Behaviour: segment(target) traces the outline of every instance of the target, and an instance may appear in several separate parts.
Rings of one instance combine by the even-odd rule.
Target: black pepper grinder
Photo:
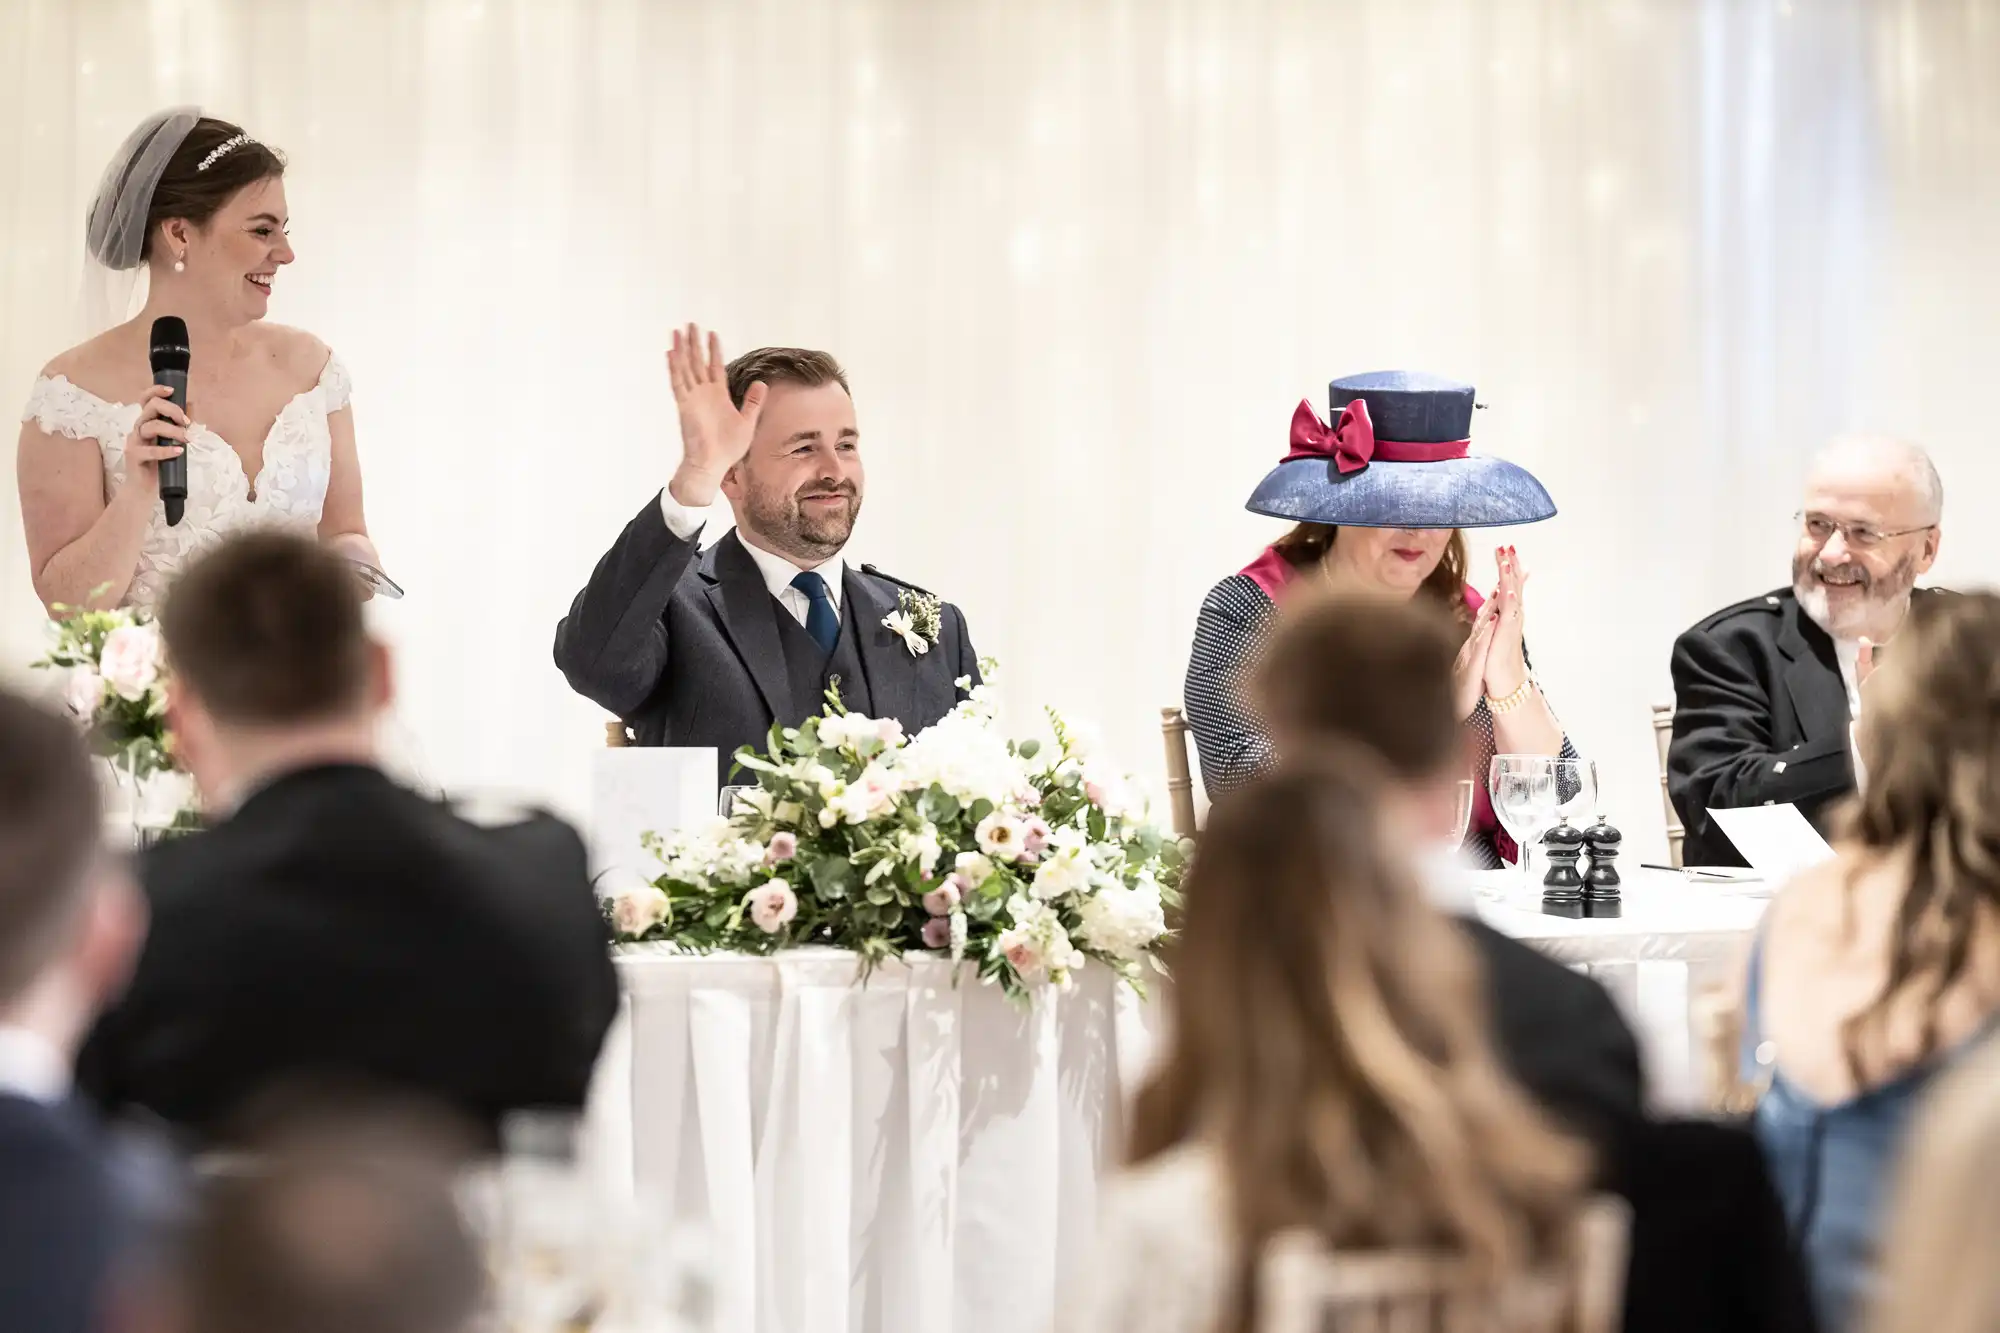
[[[1569,825],[1566,818],[1544,836],[1542,846],[1549,868],[1544,877],[1543,914],[1574,918],[1584,917],[1584,882],[1576,867],[1584,851],[1584,833]]]
[[[1616,918],[1622,915],[1621,879],[1615,865],[1623,835],[1600,816],[1598,822],[1583,835],[1590,859],[1590,866],[1584,881],[1584,915],[1588,917]]]

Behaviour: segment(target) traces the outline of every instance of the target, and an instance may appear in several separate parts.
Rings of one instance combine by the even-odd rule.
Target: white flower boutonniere
[[[882,619],[882,625],[898,635],[913,656],[924,656],[939,639],[941,631],[941,603],[938,598],[903,588],[898,594],[898,609]]]

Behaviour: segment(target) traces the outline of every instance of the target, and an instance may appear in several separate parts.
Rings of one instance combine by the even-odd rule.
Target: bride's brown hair
[[[202,117],[173,153],[150,198],[140,259],[149,259],[161,226],[171,219],[183,219],[198,227],[206,227],[238,191],[263,180],[282,177],[286,166],[282,153],[252,138],[215,156],[224,145],[246,133],[236,124],[210,117]],[[141,159],[134,154],[133,165]]]
[[[1328,743],[1311,757],[1228,797],[1214,808],[1189,872],[1184,923],[1172,949],[1174,1016],[1167,1060],[1139,1095],[1131,1146],[1135,1163],[1197,1141],[1218,1153],[1236,1256],[1236,1296],[1223,1327],[1247,1332],[1255,1326],[1254,1268],[1265,1241],[1284,1229],[1307,1227],[1341,1250],[1428,1247],[1462,1255],[1496,1277],[1553,1259],[1588,1176],[1588,1152],[1549,1124],[1501,1071],[1489,1046],[1482,974],[1463,934],[1429,907],[1402,861],[1386,846],[1373,793],[1394,781],[1365,750]]]

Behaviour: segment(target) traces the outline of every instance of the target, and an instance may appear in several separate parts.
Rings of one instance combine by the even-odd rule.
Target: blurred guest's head
[[[1455,716],[1453,666],[1464,633],[1444,610],[1429,602],[1343,590],[1290,600],[1253,676],[1254,699],[1281,756],[1308,755],[1326,742],[1358,742],[1381,756],[1392,784],[1381,794],[1387,811],[1416,843],[1439,841],[1456,831],[1455,784],[1463,776],[1464,738]]]
[[[1183,1143],[1205,1143],[1220,1154],[1240,1263],[1235,1328],[1252,1327],[1251,1264],[1266,1238],[1292,1227],[1313,1228],[1335,1248],[1444,1247],[1503,1272],[1547,1258],[1588,1170],[1583,1150],[1549,1126],[1502,1073],[1488,1044],[1482,976],[1463,934],[1425,904],[1384,826],[1375,797],[1392,780],[1371,752],[1330,741],[1215,805],[1189,870],[1183,926],[1172,947],[1174,1015],[1167,1059],[1139,1097],[1132,1154],[1142,1162]]]
[[[253,783],[288,769],[321,762],[370,762],[375,754],[375,727],[393,692],[387,648],[365,631],[361,587],[346,559],[309,538],[266,531],[230,539],[194,563],[170,588],[159,619],[170,665],[169,718],[178,753],[211,803],[228,803]]]
[[[1879,1046],[1894,1009],[1898,1025],[1917,1011],[1922,1055],[1936,1051],[1939,999],[1966,977],[1973,939],[1993,929],[2000,910],[2000,594],[1938,594],[1913,603],[1907,622],[1871,678],[1856,741],[1868,780],[1846,819],[1846,837],[1866,853],[1907,859],[1909,879],[1891,943],[1890,971],[1878,1000],[1847,1023],[1845,1032],[1850,1071],[1863,1082],[1863,1047]]]
[[[1914,582],[1934,563],[1941,539],[1942,483],[1926,451],[1911,442],[1861,435],[1837,440],[1815,459],[1808,476],[1792,570],[1795,593],[1810,619],[1836,638],[1887,640],[1894,635],[1906,609]]]
[[[828,352],[797,348],[762,348],[745,354],[727,364],[727,383],[733,400],[739,408],[751,384],[763,382],[769,390],[747,455],[726,474],[721,486],[747,541],[808,568],[836,556],[847,543],[863,502],[865,481],[855,409],[844,370]]]
[[[2000,1328],[2000,1270],[1992,1259],[2000,1247],[2000,1040],[1992,1041],[1938,1083],[1908,1135],[1899,1171],[1900,1181],[1887,1235],[1880,1305],[1869,1327],[1876,1333],[1989,1333]]]
[[[482,1252],[459,1208],[453,1186],[462,1161],[458,1142],[442,1123],[385,1111],[323,1115],[271,1131],[242,1156],[220,1164],[204,1188],[200,1216],[186,1245],[181,1286],[182,1326],[187,1333],[454,1333],[471,1328],[482,1306],[485,1279]]]
[[[0,1023],[31,1028],[69,1054],[99,1007],[122,988],[144,932],[144,905],[129,875],[104,852],[98,786],[75,724],[0,690]]]

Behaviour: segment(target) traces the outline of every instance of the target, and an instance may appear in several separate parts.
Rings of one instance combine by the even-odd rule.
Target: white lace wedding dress
[[[189,431],[188,496],[181,524],[168,526],[162,509],[155,510],[125,604],[153,610],[175,575],[198,554],[236,532],[273,526],[311,535],[316,534],[332,468],[329,414],[348,406],[351,383],[338,358],[330,356],[315,385],[294,396],[279,413],[264,440],[258,477],[248,478],[239,454],[228,442],[199,422]],[[107,497],[124,485],[124,444],[140,412],[139,405],[107,401],[59,376],[37,378],[23,416],[48,434],[97,442],[103,462]]]
[[[273,527],[315,537],[329,484],[332,444],[328,416],[350,405],[351,380],[337,356],[330,355],[315,384],[291,398],[266,433],[257,477],[248,478],[241,457],[228,441],[197,421],[189,432],[188,495],[181,524],[168,526],[162,508],[155,509],[124,605],[154,611],[174,577],[198,555],[238,532]],[[22,418],[49,434],[96,442],[102,459],[107,497],[115,493],[125,480],[124,447],[141,407],[105,400],[58,375],[37,378]],[[393,713],[383,721],[384,767],[410,786],[434,792],[412,731]]]

